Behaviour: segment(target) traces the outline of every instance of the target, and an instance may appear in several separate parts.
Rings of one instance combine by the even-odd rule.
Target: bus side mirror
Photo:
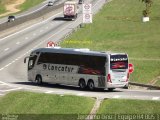
[[[24,58],[24,63],[26,63],[27,58],[31,57],[29,56],[28,56]]]

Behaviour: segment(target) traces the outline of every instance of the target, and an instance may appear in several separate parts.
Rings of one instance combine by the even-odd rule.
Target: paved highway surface
[[[21,13],[15,15],[16,17],[17,18],[18,18],[31,14],[36,12],[46,7],[53,7],[62,3],[67,0],[51,0],[54,1],[54,2],[53,6],[46,6],[48,5],[48,1],[51,1],[49,0],[47,0],[34,7],[29,9],[28,10]],[[0,19],[0,24],[5,23],[7,20],[8,22],[8,16],[4,17]]]
[[[2,96],[11,91],[20,90],[25,90],[37,92],[41,92],[51,94],[62,94],[60,95],[70,94],[80,96],[85,96],[103,98],[122,98],[152,100],[160,100],[160,92],[157,90],[132,90],[118,89],[113,92],[105,91],[106,90],[86,91],[82,91],[77,88],[78,87],[64,86],[53,85],[47,84],[47,83],[42,86],[38,86],[33,83],[28,82],[27,79],[27,64],[23,64],[24,57],[28,55],[33,49],[41,47],[46,47],[48,41],[52,40],[57,42],[63,38],[67,33],[71,33],[75,28],[79,26],[82,21],[82,14],[79,14],[77,19],[74,21],[65,21],[61,19],[59,19],[63,17],[62,12],[56,14],[50,18],[42,22],[38,23],[23,30],[8,36],[4,38],[0,39],[0,96]],[[93,4],[93,8],[94,14],[105,2],[105,0],[96,0]]]

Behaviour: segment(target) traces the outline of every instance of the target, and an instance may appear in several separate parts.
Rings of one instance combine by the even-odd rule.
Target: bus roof
[[[86,55],[101,56],[106,56],[110,54],[115,54],[113,55],[119,54],[123,54],[123,55],[127,53],[118,53],[106,52],[92,51],[88,50],[90,49],[84,48],[77,49],[73,48],[62,48],[56,47],[58,48],[54,47],[56,48],[40,48],[33,51],[34,52],[45,52],[54,53],[58,53],[73,54]]]

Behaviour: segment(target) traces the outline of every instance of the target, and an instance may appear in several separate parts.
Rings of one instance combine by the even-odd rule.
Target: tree
[[[144,10],[143,11],[143,16],[145,17],[149,17],[150,11],[151,6],[153,2],[152,0],[142,0],[142,3],[143,1],[146,5],[146,9]]]

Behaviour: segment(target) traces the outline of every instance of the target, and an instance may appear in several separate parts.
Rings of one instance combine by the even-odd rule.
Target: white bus
[[[83,49],[61,48],[40,48],[31,52],[30,56],[26,57],[24,60],[25,64],[26,62],[26,58],[29,58],[28,63],[28,80],[36,82],[37,84],[41,84],[42,82],[46,82],[56,84],[70,85],[74,86],[78,86],[82,89],[89,88],[91,91],[95,88],[101,88],[105,89],[112,90],[116,88],[127,88],[128,86],[129,75],[128,64],[128,55],[124,53],[113,53],[101,52],[91,51],[88,49]]]

